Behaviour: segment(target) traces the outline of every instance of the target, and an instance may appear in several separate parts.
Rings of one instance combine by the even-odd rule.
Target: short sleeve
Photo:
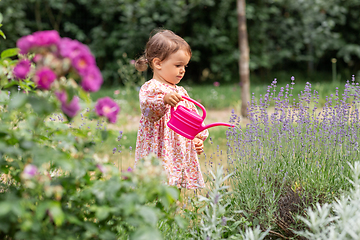
[[[140,107],[143,116],[149,119],[149,121],[154,122],[158,121],[161,118],[165,115],[168,110],[168,108],[164,103],[163,99],[166,93],[153,82],[151,81],[147,81],[141,88],[139,93]]]

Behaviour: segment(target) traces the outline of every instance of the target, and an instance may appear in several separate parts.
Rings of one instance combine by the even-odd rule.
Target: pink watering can
[[[170,128],[177,133],[191,140],[193,140],[197,134],[206,129],[217,126],[221,126],[236,127],[230,124],[218,122],[219,123],[214,123],[204,126],[203,122],[206,116],[206,110],[201,104],[194,100],[188,97],[182,96],[182,98],[192,102],[196,105],[200,107],[203,113],[202,117],[195,112],[183,106],[179,105],[175,111],[173,106],[171,109],[171,118],[167,124],[169,128]]]

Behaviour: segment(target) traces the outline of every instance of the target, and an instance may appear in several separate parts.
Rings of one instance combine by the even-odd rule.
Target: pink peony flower
[[[117,117],[117,115],[120,110],[119,106],[117,104],[114,100],[109,97],[105,97],[98,100],[96,105],[95,108],[96,113],[100,116],[104,116],[112,123],[116,123]]]
[[[72,64],[80,76],[85,76],[88,69],[88,68],[92,67],[96,65],[95,59],[91,54],[85,53],[81,53],[76,56],[76,57],[72,59]]]
[[[33,57],[32,61],[36,63],[40,61],[43,57],[41,54],[37,54]]]
[[[21,38],[17,41],[17,46],[20,50],[19,54],[25,54],[29,52],[32,48],[37,47],[47,47],[53,45],[58,45],[60,41],[60,37],[58,32],[54,30],[49,30],[47,31],[40,31],[36,32],[31,35],[28,35]]]
[[[35,39],[33,35],[29,35],[19,38],[16,44],[18,49],[20,49],[19,53],[21,54],[25,54],[28,53],[32,46],[33,47],[35,44]]]
[[[115,90],[114,93],[114,95],[116,95],[120,94],[120,90]]]
[[[55,45],[57,46],[60,42],[60,38],[59,33],[55,30],[47,30],[45,31],[40,31],[33,33],[33,35],[35,39],[35,45],[38,47],[46,47],[51,45]]]
[[[135,65],[136,61],[134,60],[130,60],[130,64],[133,65]]]
[[[91,55],[91,52],[87,46],[76,40],[73,40],[69,38],[62,38],[59,44],[60,55],[64,57],[70,58],[72,60],[81,54],[86,54]]]
[[[215,82],[212,84],[216,87],[219,87],[220,85],[220,83],[219,82]]]
[[[14,70],[13,72],[15,77],[19,79],[25,79],[27,76],[30,70],[31,65],[30,61],[26,59],[21,59],[14,68]]]
[[[76,116],[80,109],[79,102],[79,97],[75,96],[73,98],[70,102],[67,101],[67,97],[68,99],[66,92],[56,92],[55,94],[61,103],[61,109],[68,117],[72,117],[71,118]]]
[[[34,81],[36,84],[38,88],[48,90],[50,89],[51,85],[55,80],[56,79],[56,75],[50,68],[46,67],[42,67],[41,69],[37,70],[34,77]]]
[[[23,177],[28,179],[34,177],[38,172],[38,171],[37,167],[31,164],[27,164],[29,165],[26,165],[24,169],[22,175],[23,173]]]
[[[99,90],[103,82],[103,79],[100,71],[97,66],[93,65],[88,68],[84,74],[83,78],[82,79],[81,85],[84,90],[88,92],[95,92]]]

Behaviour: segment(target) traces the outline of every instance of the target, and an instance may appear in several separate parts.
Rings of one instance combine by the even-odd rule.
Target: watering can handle
[[[202,119],[204,120],[206,117],[206,111],[203,105],[202,105],[198,102],[188,97],[184,96],[182,96],[182,98],[194,103],[196,105],[201,108],[203,114]]]

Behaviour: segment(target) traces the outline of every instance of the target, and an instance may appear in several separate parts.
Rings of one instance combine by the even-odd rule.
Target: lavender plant
[[[340,198],[330,204],[320,205],[318,202],[315,209],[309,208],[307,210],[307,218],[299,216],[299,219],[305,223],[309,230],[307,230],[296,232],[301,236],[307,237],[309,239],[339,240],[348,239],[358,239],[360,232],[360,178],[360,162],[356,162],[352,165],[349,164],[352,171],[352,180],[349,180],[353,187],[350,191],[350,193],[343,194]]]
[[[353,75],[351,81],[346,82],[344,92],[340,93],[338,89],[334,89],[334,94],[327,96],[324,107],[319,107],[319,93],[311,88],[311,83],[306,83],[304,90],[297,96],[293,96],[292,90],[296,80],[292,76],[291,83],[277,90],[277,80],[275,79],[267,89],[266,93],[257,98],[253,95],[249,108],[249,122],[244,129],[240,124],[240,117],[233,114],[231,121],[240,127],[227,132],[228,143],[228,160],[230,168],[234,170],[234,175],[231,179],[232,186],[238,198],[234,208],[247,211],[250,221],[256,223],[260,222],[263,226],[273,226],[274,219],[285,217],[279,211],[279,205],[290,193],[296,195],[298,200],[297,205],[306,205],[319,200],[324,201],[331,201],[335,196],[339,196],[342,190],[349,189],[350,185],[344,179],[350,175],[350,170],[347,166],[346,162],[354,163],[359,157],[359,147],[358,138],[360,133],[359,122],[359,106],[360,88]],[[295,223],[290,212],[287,212],[291,223]]]
[[[209,187],[204,191],[207,192],[206,196],[199,195],[198,198],[191,202],[195,210],[198,211],[199,222],[192,227],[191,231],[192,239],[214,240],[225,239],[261,240],[268,234],[269,230],[262,232],[258,226],[254,229],[246,227],[244,232],[237,226],[244,224],[243,219],[236,221],[229,211],[229,205],[231,204],[232,192],[229,191],[229,186],[225,185],[232,174],[225,175],[225,173],[221,165],[214,174],[212,170],[209,170],[210,174]],[[237,214],[242,211],[236,211],[232,214]]]
[[[223,197],[230,193],[226,190],[230,187],[223,184],[227,181],[227,180],[232,174],[225,176],[224,175],[223,167],[222,166],[216,171],[215,175],[210,169],[210,178],[214,181],[209,181],[210,185],[206,196],[199,195],[198,198],[199,203],[204,202],[204,206],[200,209],[201,217],[199,227],[199,232],[192,233],[198,238],[201,239],[222,239],[222,236],[225,231],[225,226],[227,225],[227,221],[233,220],[226,215],[226,209],[230,203],[223,203],[224,199]]]

